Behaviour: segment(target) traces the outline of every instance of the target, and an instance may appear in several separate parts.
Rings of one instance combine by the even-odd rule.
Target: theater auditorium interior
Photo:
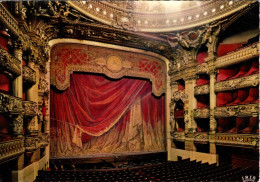
[[[11,181],[29,182],[56,181],[145,181],[149,182],[164,181],[247,181],[255,182],[259,180],[259,2],[251,0],[165,1],[119,1],[115,0],[101,1],[0,1],[0,182]]]

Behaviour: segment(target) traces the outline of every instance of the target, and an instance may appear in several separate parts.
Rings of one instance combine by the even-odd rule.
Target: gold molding
[[[84,3],[79,1],[67,1],[71,6],[87,16],[92,18],[105,24],[113,26],[119,28],[131,30],[136,30],[146,32],[167,32],[174,31],[191,28],[212,22],[230,15],[235,12],[236,12],[255,2],[245,1],[211,1],[208,3],[204,3],[199,9],[198,7],[192,8],[182,11],[177,12],[159,13],[143,13],[131,11],[112,6],[107,3],[103,3],[102,1],[85,1]],[[202,8],[204,13],[199,12]],[[103,13],[105,10],[106,14]]]
[[[209,115],[210,110],[208,108],[204,108],[202,109],[194,109],[193,112],[193,117],[196,118],[209,118],[210,113]]]
[[[243,88],[248,87],[255,86],[259,85],[259,74],[253,74],[255,75],[250,75],[245,77],[235,78],[237,79],[228,80],[220,82],[216,82],[215,85],[215,92],[218,92],[231,90]]]
[[[24,153],[24,142],[23,138],[19,139],[11,140],[0,142],[0,165],[3,162],[10,160],[11,160],[18,157],[23,153]]]
[[[258,42],[256,43],[255,43],[246,47],[242,48],[241,49],[223,56],[217,58],[215,63],[215,67],[218,68],[229,66],[231,65],[245,61],[259,56],[259,42]]]
[[[194,95],[198,95],[209,94],[209,85],[207,84],[205,85],[203,85],[194,87]]]
[[[258,104],[250,104],[246,105],[238,105],[234,106],[220,107],[216,107],[214,111],[214,116],[218,118],[221,117],[230,117],[234,116],[241,117],[258,116],[259,114],[259,109]]]
[[[221,133],[217,133],[215,137],[216,140],[216,144],[230,145],[232,146],[236,145],[241,146],[258,147],[259,147],[259,135],[249,134],[237,134]]]

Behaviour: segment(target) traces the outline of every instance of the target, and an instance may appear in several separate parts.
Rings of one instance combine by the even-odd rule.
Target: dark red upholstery
[[[246,63],[246,64],[241,65],[237,74],[232,77],[228,78],[231,79],[233,79],[244,76],[248,71],[249,73],[250,67],[251,69],[251,64],[250,63]]]
[[[247,127],[240,132],[247,134],[248,133],[252,133],[256,132],[256,130],[258,127],[259,122],[259,118],[257,117],[250,117],[249,119],[249,123]]]
[[[199,77],[196,81],[196,86],[201,86],[202,85],[209,84],[209,79],[208,75],[201,74],[203,75],[199,75]]]
[[[207,95],[208,96],[203,95],[199,95],[198,97],[197,95],[197,108],[205,108],[209,107],[209,96]]]
[[[7,92],[11,91],[10,90],[10,80],[7,76],[7,75],[0,72],[0,90]]]
[[[231,67],[233,68],[225,68],[219,69],[217,77],[217,82],[224,81],[234,76],[238,73],[239,69],[239,67],[235,66]]]
[[[225,104],[228,106],[237,105],[245,100],[246,100],[249,95],[249,89],[247,88],[245,89],[239,89],[237,95],[237,97],[233,102]]]
[[[249,94],[247,98],[242,102],[238,103],[239,104],[250,104],[252,102],[257,101],[255,100],[259,99],[259,88],[257,87],[251,87],[249,90]]]
[[[4,49],[9,52],[8,45],[7,47],[8,43],[8,39],[10,36],[6,31],[2,30],[0,30],[0,47]]]
[[[233,91],[231,92],[223,92],[217,93],[216,98],[217,98],[216,102],[216,106],[219,107],[225,106],[229,103],[232,103],[237,97],[237,91]]]
[[[252,63],[250,70],[245,74],[242,76],[248,76],[254,74],[259,73],[259,61],[258,60],[254,60]]]
[[[228,54],[228,53],[233,51],[243,46],[242,45],[243,43],[226,44],[221,43],[220,43],[217,49],[217,55],[220,57],[225,55]]]
[[[205,58],[208,56],[207,52],[199,52],[197,55],[197,60],[198,64],[204,63],[205,62]]]

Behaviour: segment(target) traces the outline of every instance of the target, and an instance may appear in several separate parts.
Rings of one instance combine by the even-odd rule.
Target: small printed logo
[[[242,177],[242,181],[245,182],[256,182],[256,177],[252,175],[248,175],[250,176],[246,176]]]

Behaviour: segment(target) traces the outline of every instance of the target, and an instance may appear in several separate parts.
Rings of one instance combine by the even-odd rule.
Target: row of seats
[[[217,166],[216,164],[212,164],[204,163],[193,161],[187,160],[183,160],[174,162],[166,162],[159,164],[152,165],[133,168],[122,169],[92,170],[65,171],[39,171],[35,182],[48,181],[112,181],[116,182],[123,181],[147,181],[151,182],[162,181],[214,181],[227,180],[232,181],[241,180],[244,175],[254,175],[258,178],[257,173],[252,170],[252,168],[240,169],[241,168],[232,169],[232,165]]]

